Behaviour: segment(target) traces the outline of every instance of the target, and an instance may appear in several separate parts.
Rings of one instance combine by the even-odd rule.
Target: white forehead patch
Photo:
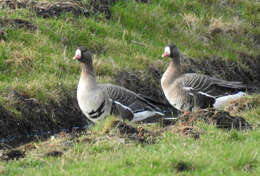
[[[165,53],[169,55],[171,54],[170,51],[170,47],[168,45],[166,48],[165,46],[164,53]]]
[[[81,57],[81,50],[79,49],[77,49],[75,53],[75,55],[79,57],[80,59]]]

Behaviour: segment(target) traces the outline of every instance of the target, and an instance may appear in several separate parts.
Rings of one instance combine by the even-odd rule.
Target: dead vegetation
[[[29,21],[21,19],[12,19],[0,18],[0,27],[3,28],[9,28],[11,27],[21,29],[19,28],[24,28],[24,29],[33,31],[34,30],[37,28],[34,24]]]
[[[192,13],[187,13],[189,14],[184,14],[183,17],[183,19],[188,30],[190,31],[194,31],[198,30],[201,24],[201,19],[194,14]]]
[[[160,138],[162,133],[171,132],[177,135],[191,137],[198,140],[203,131],[196,126],[197,122],[204,121],[207,123],[216,125],[218,128],[243,130],[252,128],[251,126],[244,118],[230,116],[228,112],[213,110],[215,109],[205,109],[203,110],[197,110],[193,112],[187,112],[180,115],[178,121],[173,125],[171,124],[166,126],[162,125],[161,127],[155,125],[155,126],[128,123],[117,119],[107,119],[104,123],[98,124],[97,128],[93,128],[82,133],[76,131],[69,133],[63,131],[55,134],[49,134],[46,139],[39,142],[30,142],[24,145],[21,145],[17,147],[11,146],[5,143],[0,143],[0,159],[7,161],[15,159],[19,159],[24,157],[27,155],[36,155],[44,157],[59,157],[62,155],[76,143],[86,143],[95,145],[95,144],[99,145],[102,143],[108,143],[112,145],[125,145],[133,143],[148,144],[155,144]],[[25,130],[24,128],[19,130]],[[79,137],[82,135],[83,133],[83,137]],[[182,171],[181,166],[180,171]]]
[[[55,134],[51,135],[50,138],[46,138],[46,139],[39,142],[40,141],[33,141],[17,147],[13,147],[6,144],[4,146],[1,142],[0,144],[1,148],[0,149],[0,160],[6,161],[13,160],[17,160],[25,157],[29,155],[33,156],[48,157],[59,157],[61,156],[77,142],[76,139],[78,138],[78,134],[81,134],[79,133],[74,133],[76,132],[69,133],[62,131],[62,132]]]
[[[26,8],[31,10],[35,12],[37,14],[35,15],[41,16],[45,18],[50,17],[57,17],[61,15],[62,13],[66,12],[70,12],[76,15],[84,14],[84,15],[88,16],[88,13],[79,5],[78,1],[74,0],[65,0],[57,2],[52,3],[48,2],[42,2],[30,0],[3,0],[2,2],[1,0],[0,6],[2,6],[2,8],[7,8],[7,7],[11,9],[22,8]]]
[[[15,9],[20,8],[26,8],[36,13],[37,16],[40,16],[45,18],[54,17],[58,17],[64,13],[68,13],[67,12],[71,13],[76,16],[83,15],[86,17],[96,14],[100,13],[105,15],[105,16],[108,20],[111,16],[111,14],[110,7],[117,2],[119,1],[117,0],[88,0],[83,3],[82,1],[78,0],[65,0],[53,2],[41,2],[33,0],[4,0],[0,2],[0,7],[5,8]],[[148,3],[148,0],[136,0],[138,2]]]
[[[33,62],[34,54],[36,54],[32,51],[30,50],[26,50],[20,49],[22,50],[17,50],[11,53],[11,57],[10,58],[6,60],[7,65],[12,65],[14,66],[16,70],[20,70],[22,71],[26,70],[27,71],[31,71],[31,70],[33,66]]]
[[[229,103],[225,108],[225,111],[227,111],[231,113],[232,114],[237,114],[243,112],[248,111],[254,108],[255,108],[260,105],[260,101],[259,96],[256,96],[252,97],[244,97],[238,100],[234,100]]]
[[[243,22],[237,18],[233,18],[232,22],[224,22],[222,18],[224,17],[219,17],[221,18],[212,18],[210,21],[209,29],[209,33],[214,36],[221,33],[233,33],[242,34],[244,32],[243,29],[242,24]]]
[[[251,129],[252,127],[244,118],[237,116],[232,116],[227,112],[223,111],[219,111],[215,109],[211,108],[207,108],[209,109],[199,109],[192,112],[186,112],[182,114],[179,118],[182,124],[186,126],[193,126],[199,121],[204,121],[207,123],[216,125],[217,128],[232,129],[244,130],[245,129]]]

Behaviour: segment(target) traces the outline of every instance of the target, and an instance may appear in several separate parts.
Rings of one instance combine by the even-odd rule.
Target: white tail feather
[[[158,116],[158,115],[162,116],[165,114],[155,111],[141,111],[143,112],[134,113],[134,117],[131,121],[131,122],[135,122],[144,120],[150,117],[152,117],[156,115]]]
[[[216,100],[213,106],[217,109],[223,109],[227,104],[228,103],[233,100],[236,100],[246,95],[246,93],[242,92],[238,92],[237,94],[229,95],[218,98]]]

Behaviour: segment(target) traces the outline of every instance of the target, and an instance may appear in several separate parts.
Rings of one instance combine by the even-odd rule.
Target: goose
[[[181,55],[176,45],[172,44],[165,47],[161,58],[170,57],[170,63],[161,78],[161,86],[163,90],[164,94],[166,98],[172,106],[181,111],[190,111],[194,109],[200,108],[204,108],[213,107],[219,109],[223,107],[225,103],[232,99],[236,99],[246,94],[244,92],[248,87],[241,82],[229,81],[219,79],[205,75],[196,73],[182,73],[180,59]]]
[[[115,85],[107,83],[108,84],[100,84],[96,82],[96,76],[92,61],[92,55],[88,48],[81,46],[76,50],[75,55],[72,59],[80,62],[81,68],[81,74],[77,89],[77,100],[80,108],[84,115],[93,122],[95,123],[103,119],[111,114],[115,115],[117,117],[128,120],[134,122],[142,121],[148,118],[154,117],[156,118],[165,116],[161,109],[154,105],[154,103],[134,92],[122,87]]]

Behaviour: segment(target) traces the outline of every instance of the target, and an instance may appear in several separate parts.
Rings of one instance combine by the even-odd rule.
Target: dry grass
[[[10,58],[5,61],[9,64],[14,65],[16,69],[22,67],[23,69],[31,69],[33,66],[33,60],[35,57],[35,53],[29,49],[24,49],[23,51],[19,50],[12,51],[11,58]],[[26,70],[28,71],[30,70]]]
[[[193,31],[195,31],[201,27],[202,20],[194,14],[190,13],[186,14],[184,14],[183,17],[183,19],[188,29],[188,30]]]
[[[255,108],[260,106],[260,96],[258,95],[254,95],[256,96],[248,96],[240,98],[241,99],[231,101],[225,108],[225,110],[233,114],[235,114],[243,112],[248,111]]]
[[[214,18],[211,18],[209,26],[209,32],[214,35],[220,33],[235,33],[239,34],[243,33],[243,21],[241,20],[237,17],[232,18],[230,22],[224,22],[223,17],[224,16],[222,16],[218,18],[212,17]]]

